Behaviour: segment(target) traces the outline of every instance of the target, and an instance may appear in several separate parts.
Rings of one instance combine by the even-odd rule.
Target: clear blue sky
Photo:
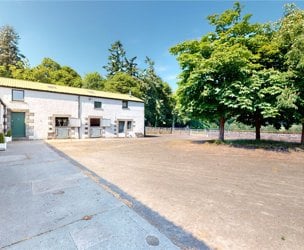
[[[101,67],[107,63],[108,49],[114,41],[119,40],[123,43],[129,57],[137,56],[139,65],[143,69],[145,56],[149,56],[155,61],[158,74],[176,90],[176,77],[179,73],[179,67],[174,56],[170,55],[168,49],[178,43],[190,39],[195,39],[212,30],[206,19],[208,15],[221,12],[233,6],[233,1],[202,1],[82,1],[60,1],[54,2],[50,1],[18,2],[0,2],[0,26],[7,24],[13,26],[20,36],[19,47],[21,51],[29,60],[31,67],[39,64],[44,57],[50,57],[62,65],[70,66],[82,75],[89,72],[97,71],[104,75],[106,74]],[[252,20],[261,22],[278,20],[282,15],[285,1],[240,1],[244,6],[244,12],[253,14]],[[304,8],[304,1],[294,1],[299,7]]]

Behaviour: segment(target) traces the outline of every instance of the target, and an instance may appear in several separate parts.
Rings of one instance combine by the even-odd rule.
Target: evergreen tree
[[[126,53],[121,42],[119,41],[117,41],[112,44],[110,49],[109,50],[110,54],[108,58],[108,63],[107,65],[103,67],[107,72],[107,76],[109,77],[114,75],[119,72],[125,72],[125,65]]]
[[[22,62],[25,57],[20,53],[18,46],[19,35],[15,32],[14,28],[10,26],[4,26],[0,28],[0,65],[3,66],[7,67],[10,65],[20,66],[21,65],[17,62]]]

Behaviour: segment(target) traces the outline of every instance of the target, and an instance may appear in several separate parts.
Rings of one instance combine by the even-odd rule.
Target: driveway
[[[13,142],[8,145],[8,150],[0,153],[0,248],[9,249],[111,249],[178,249],[170,240],[144,219],[98,184],[88,177],[78,165],[68,159],[61,156],[42,141],[27,141],[25,142]]]
[[[100,139],[73,141],[49,141],[52,145],[69,157],[85,166],[95,173],[103,180],[103,184],[124,199],[126,203],[156,226],[175,242],[187,242],[188,238],[181,234],[181,230],[187,233],[197,240],[217,249],[303,249],[304,243],[304,152],[283,153],[260,150],[233,148],[223,145],[202,144],[199,137],[186,137],[162,136],[139,139]]]

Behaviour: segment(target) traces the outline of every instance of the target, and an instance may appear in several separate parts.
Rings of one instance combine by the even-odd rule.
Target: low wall
[[[187,135],[198,135],[206,138],[207,139],[218,139],[219,130],[195,129],[181,128],[177,128],[171,129],[173,128],[151,127],[145,127],[146,135],[164,134]],[[286,141],[295,142],[300,142],[301,138],[301,134],[291,133],[277,133],[265,132],[261,132],[261,139],[270,140]],[[255,139],[255,132],[249,131],[225,131],[225,139]]]

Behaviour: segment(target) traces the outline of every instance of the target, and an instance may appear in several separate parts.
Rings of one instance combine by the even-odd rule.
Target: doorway
[[[15,138],[19,138],[26,137],[25,128],[25,112],[12,112],[11,115],[11,123],[12,137]]]
[[[133,123],[131,120],[119,120],[118,123],[118,137],[127,137],[129,136],[129,132],[131,132],[132,131]]]

